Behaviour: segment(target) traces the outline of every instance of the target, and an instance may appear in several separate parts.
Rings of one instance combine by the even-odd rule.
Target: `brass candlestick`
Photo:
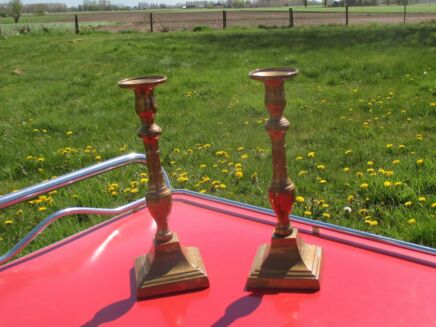
[[[158,144],[161,128],[154,122],[157,109],[154,98],[154,87],[167,81],[165,76],[149,76],[122,80],[117,84],[123,88],[133,89],[135,93],[135,109],[143,124],[138,132],[138,136],[142,137],[147,157],[147,165],[149,176],[148,190],[146,194],[146,200],[149,211],[156,223],[157,229],[152,248],[150,252],[135,259],[135,270],[137,294],[138,299],[194,289],[206,288],[210,285],[199,250],[194,247],[181,247],[176,233],[170,231],[168,224],[168,216],[171,210],[172,202],[171,190],[167,186],[164,181],[161,167],[159,146]]]
[[[306,244],[300,237],[297,229],[291,226],[288,216],[291,212],[295,197],[295,188],[287,173],[285,146],[285,134],[290,122],[282,115],[286,102],[284,88],[284,81],[298,74],[298,70],[291,68],[282,69],[259,69],[249,73],[249,77],[263,82],[265,86],[265,105],[269,113],[270,117],[265,126],[271,138],[272,148],[273,177],[269,189],[269,198],[271,206],[276,214],[278,221],[270,244],[264,244],[259,247],[247,281],[247,290],[269,288],[275,289],[316,290],[320,288],[320,275],[322,260],[322,247]]]

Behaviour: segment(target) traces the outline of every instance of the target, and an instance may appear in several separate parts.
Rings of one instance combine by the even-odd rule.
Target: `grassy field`
[[[333,27],[264,30],[260,29],[230,29],[225,31],[162,33],[115,33],[91,32],[77,36],[70,33],[35,33],[0,40],[0,195],[131,151],[142,152],[141,141],[135,136],[139,122],[134,111],[133,94],[116,86],[121,78],[150,74],[166,74],[169,81],[155,92],[159,109],[157,121],[163,128],[161,142],[163,165],[170,175],[174,187],[190,189],[269,208],[266,190],[271,177],[271,156],[269,139],[263,127],[267,115],[263,105],[263,86],[248,78],[248,72],[254,68],[288,66],[300,68],[300,75],[286,84],[288,104],[285,114],[292,124],[287,136],[289,172],[297,187],[299,197],[294,209],[295,214],[436,247],[436,202],[435,145],[436,81],[434,68],[436,25],[431,24],[401,26]],[[0,254],[4,252],[49,213],[67,206],[91,206],[114,207],[140,197],[144,193],[147,176],[141,167],[131,167],[81,183],[0,212]],[[44,246],[105,219],[104,217],[70,217],[51,226],[33,243],[29,251]]]

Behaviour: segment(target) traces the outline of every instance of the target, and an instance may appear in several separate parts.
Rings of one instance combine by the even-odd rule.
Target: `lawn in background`
[[[77,35],[69,33],[35,33],[0,40],[0,195],[131,151],[143,152],[141,141],[135,136],[139,122],[134,111],[133,93],[117,88],[117,81],[127,77],[154,74],[166,74],[169,81],[156,90],[156,100],[159,107],[157,122],[163,129],[161,144],[163,164],[175,188],[184,188],[269,208],[267,188],[271,178],[271,155],[269,138],[263,127],[267,115],[263,102],[263,85],[248,78],[248,71],[262,67],[298,67],[301,74],[286,84],[288,104],[285,113],[292,125],[286,136],[289,173],[297,187],[298,200],[294,207],[294,214],[430,246],[436,246],[436,204],[435,143],[436,81],[434,67],[436,26],[432,23],[406,26],[328,27],[262,30],[256,29],[229,29],[225,31],[160,33],[111,33],[94,32]],[[115,207],[144,195],[148,176],[141,165],[109,173],[0,212],[0,254],[4,252],[48,214],[66,206],[90,206]],[[107,218],[79,216],[63,219],[47,229],[27,251],[47,245]]]

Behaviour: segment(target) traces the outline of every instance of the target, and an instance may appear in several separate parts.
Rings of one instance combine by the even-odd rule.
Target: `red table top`
[[[435,256],[321,229],[321,236],[301,234],[305,241],[322,246],[324,251],[324,263],[320,291],[313,293],[280,292],[252,293],[244,289],[249,270],[259,245],[270,241],[274,218],[268,215],[190,195],[175,193],[170,225],[178,234],[182,245],[199,247],[210,281],[209,289],[139,301],[135,299],[133,259],[149,251],[156,226],[146,209],[114,219],[15,261],[0,268],[0,326],[143,326],[380,326],[436,326],[436,291]],[[376,251],[389,251],[400,255],[416,257],[431,264],[423,265]],[[294,223],[303,233],[312,227],[300,223]]]

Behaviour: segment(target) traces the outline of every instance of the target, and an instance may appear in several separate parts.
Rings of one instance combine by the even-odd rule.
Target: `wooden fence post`
[[[150,14],[150,32],[153,32],[153,16],[151,11]]]
[[[403,19],[403,23],[406,23],[406,1],[404,4],[404,10]]]
[[[294,26],[293,13],[293,9],[291,8],[289,8],[289,26],[290,28]]]
[[[223,10],[222,14],[222,18],[223,24],[222,22],[223,26],[223,29],[226,29],[227,25],[227,14],[226,10]]]
[[[79,34],[80,32],[79,27],[78,16],[79,15],[75,14],[75,34]]]
[[[304,5],[306,9],[307,6],[307,2],[309,1],[305,0],[304,1]]]
[[[349,22],[349,8],[347,4],[345,8],[346,20],[346,26],[348,26]]]

